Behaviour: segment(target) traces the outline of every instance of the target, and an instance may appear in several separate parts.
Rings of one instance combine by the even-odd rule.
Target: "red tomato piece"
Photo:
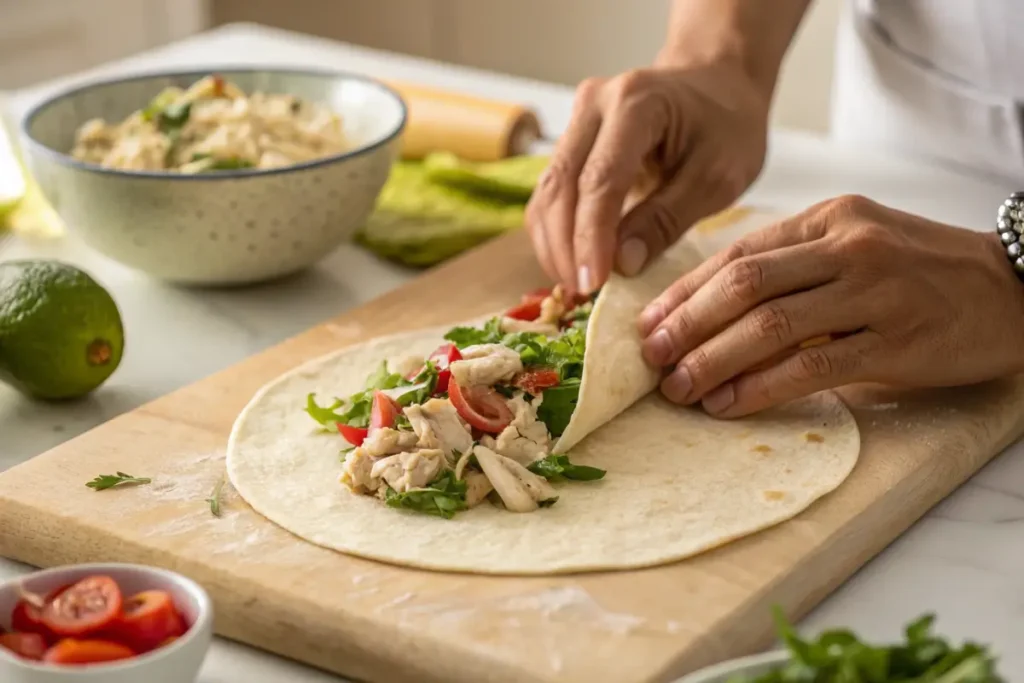
[[[41,613],[42,623],[55,634],[61,636],[81,636],[101,630],[113,622],[121,612],[123,598],[117,583],[109,576],[90,576],[79,581],[68,588],[55,598],[47,603]]]
[[[128,644],[137,652],[147,652],[161,646],[168,640],[181,636],[186,630],[185,623],[177,609],[170,594],[160,590],[150,590],[141,592],[125,599],[121,614],[110,630],[111,637],[118,641]]]
[[[396,418],[402,411],[401,406],[387,394],[377,390],[374,395],[371,411],[371,418],[368,433],[381,428],[388,428],[394,426]]]
[[[342,437],[353,446],[360,446],[368,435],[368,429],[364,428],[354,427],[346,425],[337,422],[337,428]]]
[[[553,369],[533,369],[522,372],[513,380],[513,385],[519,388],[525,392],[532,395],[537,395],[546,389],[556,386],[560,383],[559,373]]]
[[[56,664],[91,664],[121,660],[134,657],[136,653],[127,645],[106,640],[65,638],[47,650],[41,659],[46,662]]]
[[[541,311],[541,303],[542,299],[531,300],[525,301],[507,310],[504,314],[505,317],[526,321],[533,321],[540,317]]]
[[[41,610],[25,600],[19,600],[11,612],[11,629],[16,632],[29,633],[36,633],[44,637],[49,644],[59,639],[43,624]],[[44,604],[53,600],[73,584],[66,584],[50,592],[44,599]]]
[[[47,648],[47,644],[43,636],[37,633],[25,633],[14,632],[0,634],[0,647],[6,649],[23,658],[33,660],[40,660],[43,656]]]
[[[427,359],[435,363],[439,371],[434,394],[439,395],[447,392],[451,375],[449,368],[451,363],[462,359],[462,355],[458,349],[454,344],[446,344],[438,347]]]
[[[459,414],[472,426],[485,433],[494,434],[500,433],[512,420],[514,416],[506,404],[502,396],[493,389],[485,386],[469,387],[461,387],[454,381],[449,382],[449,398]]]

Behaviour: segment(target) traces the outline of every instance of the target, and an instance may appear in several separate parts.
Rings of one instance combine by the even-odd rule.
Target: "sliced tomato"
[[[175,606],[171,595],[165,591],[157,590],[150,590],[141,592],[125,599],[121,614],[108,631],[115,640],[128,644],[137,652],[147,652],[160,646],[167,640],[181,636],[186,630],[185,623]]]
[[[41,659],[46,662],[56,664],[91,664],[128,659],[135,656],[135,652],[127,645],[107,640],[65,638],[47,650]]]
[[[47,643],[43,636],[37,633],[29,633],[14,632],[10,633],[0,633],[0,646],[21,657],[32,660],[40,660],[43,656],[47,649]]]
[[[525,392],[532,395],[538,395],[546,389],[556,386],[560,383],[560,377],[558,372],[552,369],[545,368],[527,370],[516,376],[513,381],[513,385]]]
[[[110,576],[90,576],[79,581],[68,588],[55,598],[47,603],[42,611],[41,618],[43,624],[58,636],[80,636],[96,632],[110,625],[120,613],[123,601],[121,592],[116,582]]]
[[[11,629],[16,632],[31,633],[36,633],[43,636],[49,643],[55,642],[58,637],[43,624],[41,610],[25,600],[19,600],[13,609],[11,615]],[[66,584],[50,592],[44,599],[44,604],[53,600],[73,584]]]
[[[360,446],[368,435],[368,429],[351,426],[337,423],[337,428],[342,437],[353,446]]]
[[[472,426],[485,433],[494,434],[500,433],[512,420],[514,416],[506,404],[502,396],[493,389],[485,386],[469,387],[461,387],[454,381],[449,382],[449,398],[459,414]]]
[[[371,411],[371,417],[368,433],[377,429],[393,427],[397,417],[402,411],[401,406],[392,398],[381,391],[377,391],[374,395]]]
[[[439,395],[447,392],[451,375],[449,367],[451,363],[462,359],[462,356],[458,348],[453,344],[446,344],[437,348],[427,359],[434,362],[439,371],[434,394]]]
[[[541,301],[544,299],[536,299],[523,302],[505,311],[504,316],[510,318],[526,321],[533,321],[540,317],[541,311]]]

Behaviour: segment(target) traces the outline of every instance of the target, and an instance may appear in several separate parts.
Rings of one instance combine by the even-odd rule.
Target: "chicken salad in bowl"
[[[254,91],[249,95],[234,82],[216,74],[211,74],[184,88],[177,86],[166,87],[144,107],[135,111],[121,121],[112,123],[101,117],[89,119],[77,129],[71,155],[78,160],[120,170],[166,171],[190,174],[229,170],[278,168],[346,152],[351,145],[345,135],[341,116],[322,104],[291,94]]]

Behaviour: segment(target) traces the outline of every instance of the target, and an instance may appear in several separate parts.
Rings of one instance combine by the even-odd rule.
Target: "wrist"
[[[1002,301],[1006,316],[1013,322],[1013,328],[1017,331],[1012,337],[1019,341],[1024,339],[1024,283],[1014,270],[1013,264],[1006,251],[1006,245],[1002,243],[999,234],[994,232],[979,233],[983,249],[988,254],[993,266],[1001,276],[997,282],[1000,292],[996,294],[997,300]],[[1024,357],[1019,352],[1019,346],[1015,344],[1008,351],[1006,371],[1014,374],[1024,372]]]
[[[766,103],[771,101],[777,78],[777,70],[762,67],[753,66],[758,61],[748,57],[739,40],[724,40],[712,45],[702,45],[698,42],[674,41],[663,46],[657,55],[654,63],[655,67],[684,70],[701,69],[711,69],[732,75],[733,80],[746,82]]]

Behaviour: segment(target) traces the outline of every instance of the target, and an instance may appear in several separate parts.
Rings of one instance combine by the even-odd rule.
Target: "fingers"
[[[605,119],[579,179],[579,194],[575,219],[576,229],[574,247],[579,273],[579,292],[589,294],[604,283],[610,271],[618,242],[618,230],[626,197],[642,169],[644,156],[653,146],[662,132],[641,119],[642,112],[633,107],[612,108],[610,115]]]
[[[683,404],[696,402],[713,390],[738,376],[781,363],[805,341],[831,333],[841,333],[862,328],[869,314],[859,302],[851,297],[847,286],[836,281],[820,287],[763,303],[744,315],[721,332],[688,353],[662,382],[662,392],[672,401]]]
[[[871,356],[880,348],[883,339],[874,331],[865,331],[826,344],[803,349],[774,366],[758,372],[743,376],[730,383],[723,385],[703,398],[702,404],[707,412],[718,417],[727,418],[742,417],[816,392],[870,379]]]
[[[812,242],[774,250],[730,262],[711,276],[706,283],[664,318],[652,334],[645,339],[642,348],[645,360],[654,367],[663,367],[676,363],[685,355],[763,303],[796,291],[808,289],[828,282],[838,273],[839,267],[835,259]],[[771,332],[782,338],[788,338],[793,331],[776,329]],[[777,327],[790,321],[778,319],[773,324]],[[765,325],[773,321],[763,320]],[[803,340],[796,339],[793,345]]]
[[[601,127],[601,118],[598,100],[601,81],[589,80],[581,84],[574,105],[573,113],[567,130],[557,143],[547,169],[540,180],[527,208],[526,221],[537,256],[548,275],[571,293],[577,291],[577,271],[573,248],[578,179]]]
[[[762,253],[815,241],[824,236],[826,225],[818,219],[819,213],[808,210],[745,236],[719,252],[679,279],[644,309],[639,318],[640,334],[646,337],[652,333],[671,312],[678,308],[713,277],[730,264]]]

